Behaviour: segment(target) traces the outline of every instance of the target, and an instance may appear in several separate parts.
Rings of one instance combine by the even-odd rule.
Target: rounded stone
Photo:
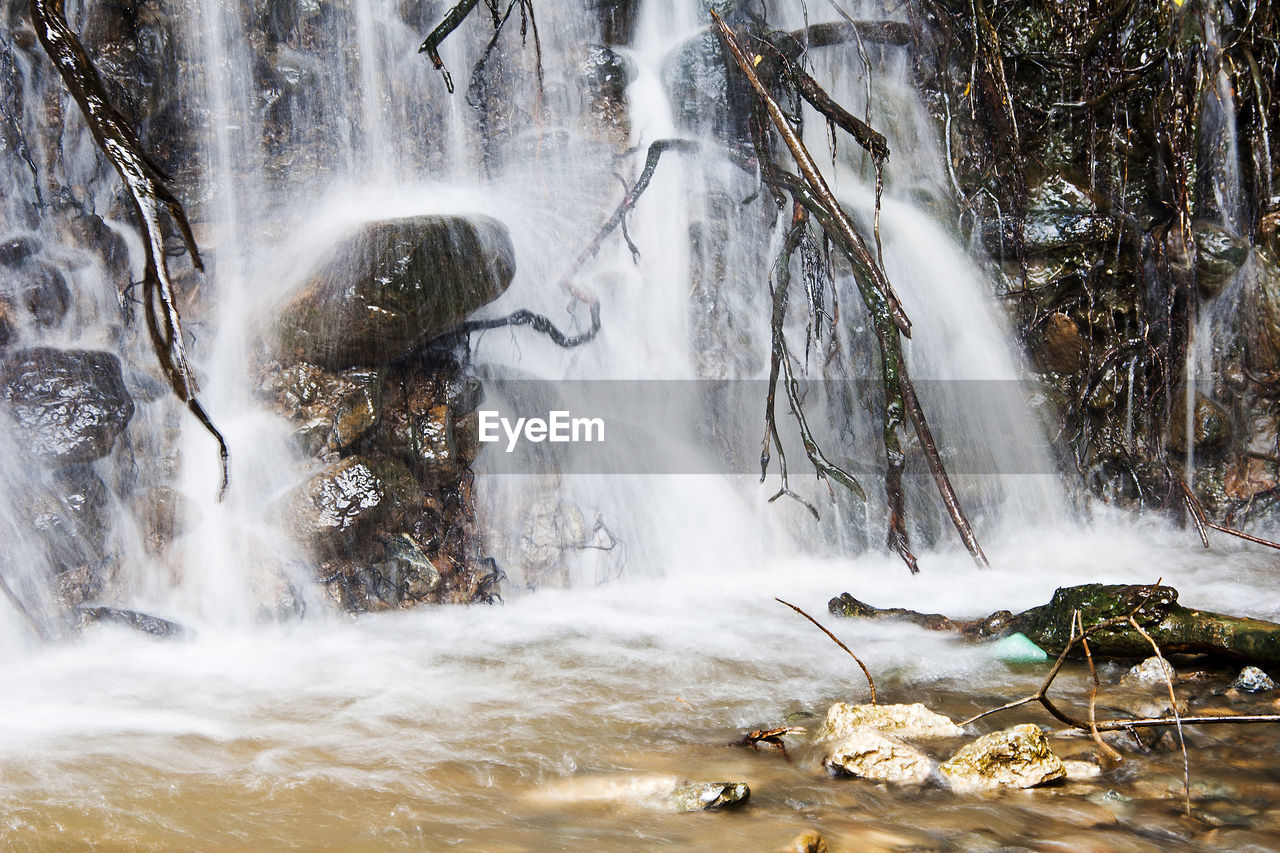
[[[124,386],[119,360],[114,355],[99,351],[33,348],[15,351],[0,368],[0,392],[15,426],[16,439],[32,454],[51,465],[60,466],[93,461],[106,456],[134,414],[134,405]]]

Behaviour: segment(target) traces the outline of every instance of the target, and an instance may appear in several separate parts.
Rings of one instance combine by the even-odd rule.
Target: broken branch
[[[790,608],[805,618],[817,627],[842,649],[854,659],[864,674],[869,686],[871,704],[877,704],[877,693],[873,678],[863,661],[830,631],[804,610],[795,605],[775,597],[776,601]]]

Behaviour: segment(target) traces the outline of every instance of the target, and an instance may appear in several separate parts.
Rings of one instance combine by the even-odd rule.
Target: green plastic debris
[[[1029,662],[1047,660],[1050,656],[1023,633],[1014,633],[994,643],[993,648],[997,657],[1006,662]]]

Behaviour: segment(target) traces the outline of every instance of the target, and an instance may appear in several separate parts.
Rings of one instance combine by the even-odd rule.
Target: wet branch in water
[[[473,70],[473,77],[478,75],[495,47],[504,25],[514,9],[518,4],[521,15],[521,38],[525,39],[531,29],[534,40],[538,86],[541,93],[544,77],[540,36],[532,0],[511,0],[504,14],[499,13],[498,3],[486,0],[492,19],[494,34],[482,56]],[[447,90],[451,95],[455,91],[453,81],[439,53],[439,47],[466,19],[478,4],[478,0],[461,0],[448,11],[439,25],[430,32],[419,48],[418,53],[427,53],[435,69],[441,71]]]
[[[173,390],[216,441],[219,448],[222,476],[218,499],[224,498],[229,482],[229,454],[227,445],[196,397],[197,389],[187,361],[180,317],[170,278],[160,212],[166,209],[179,230],[194,267],[203,271],[203,264],[184,209],[166,185],[170,177],[146,152],[123,116],[111,105],[98,73],[78,39],[66,23],[63,0],[31,0],[31,14],[40,42],[76,101],[97,144],[122,177],[142,229],[145,254],[144,301],[147,325],[154,351]]]
[[[426,52],[436,70],[440,70],[449,93],[454,93],[454,83],[439,53],[439,45],[459,27],[478,4],[479,0],[462,0],[449,10],[442,21],[426,38],[420,46],[418,52]]]
[[[907,372],[900,335],[909,336],[910,325],[880,265],[874,260],[850,219],[829,188],[796,131],[755,72],[754,65],[724,21],[713,11],[712,17],[733,58],[750,83],[800,169],[803,179],[778,169],[761,169],[766,182],[790,193],[795,202],[804,206],[853,265],[856,284],[872,319],[881,354],[882,381],[886,397],[883,423],[886,463],[885,483],[890,512],[888,544],[902,556],[913,573],[919,569],[909,545],[905,523],[904,501],[901,481],[905,460],[899,436],[909,418],[920,441],[945,506],[967,549],[981,566],[988,562],[960,505]]]
[[[691,153],[699,150],[698,142],[682,139],[662,139],[652,143],[647,151],[646,161],[641,173],[608,220],[600,228],[590,243],[579,255],[561,280],[566,282],[572,279],[588,260],[595,256],[606,238],[621,225],[625,228],[625,219],[648,188],[662,155],[668,151]],[[628,245],[634,258],[638,259],[639,251],[628,238]]]
[[[869,670],[861,659],[853,652],[829,630],[809,614],[797,606],[779,598],[774,599],[780,603],[790,608],[805,618],[817,627],[842,649],[853,658],[862,671],[868,683],[870,694],[870,704],[874,705],[878,703],[877,693],[873,678]]]

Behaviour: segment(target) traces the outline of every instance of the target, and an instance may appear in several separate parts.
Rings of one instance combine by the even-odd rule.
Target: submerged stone
[[[750,787],[744,782],[708,782],[706,783],[687,783],[676,787],[670,795],[670,801],[679,812],[692,812],[718,809],[740,805],[750,797]]]
[[[1276,690],[1276,683],[1270,678],[1266,672],[1255,666],[1245,666],[1232,684],[1233,688],[1242,692],[1253,693],[1270,692]]]
[[[823,759],[824,766],[831,770],[851,776],[870,780],[909,784],[923,783],[932,773],[932,762],[924,753],[896,738],[870,727],[851,729],[828,743]]]
[[[339,243],[306,279],[283,310],[276,327],[282,360],[312,362],[332,369],[385,365],[404,357],[450,329],[506,291],[515,272],[514,250],[506,227],[492,218],[433,215],[370,222]]]
[[[1066,771],[1060,759],[1053,753],[1043,732],[1034,724],[1024,724],[1005,730],[985,735],[963,748],[938,768],[940,773],[956,791],[969,791],[1002,788],[1031,788],[1065,778]]]
[[[125,388],[118,359],[107,352],[33,348],[14,352],[0,368],[0,393],[16,426],[15,437],[25,449],[44,462],[57,466],[94,461],[109,453],[117,437],[126,427],[134,413],[134,405]]]
[[[821,741],[837,741],[860,729],[873,729],[900,737],[915,738],[951,737],[963,734],[963,730],[949,718],[931,711],[921,703],[889,705],[874,705],[868,704],[854,705],[838,702],[830,707],[817,737]]]
[[[1137,685],[1150,686],[1162,686],[1173,680],[1177,676],[1174,668],[1165,660],[1159,657],[1152,656],[1131,668],[1121,679],[1121,684],[1129,686]]]
[[[557,807],[567,804],[597,803],[602,805],[642,807],[657,811],[696,812],[731,807],[745,802],[751,795],[746,782],[689,782],[672,775],[658,774],[627,774],[590,776],[566,779],[525,793],[526,799],[536,804]]]

